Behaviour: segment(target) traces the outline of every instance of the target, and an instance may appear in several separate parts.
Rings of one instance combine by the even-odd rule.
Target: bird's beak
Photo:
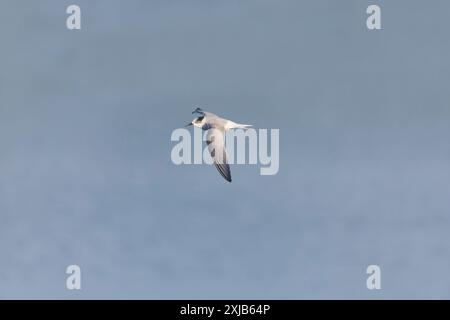
[[[188,127],[194,124],[191,123],[193,122],[189,123],[184,127]]]

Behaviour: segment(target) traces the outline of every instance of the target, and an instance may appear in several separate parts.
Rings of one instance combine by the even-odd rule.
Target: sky
[[[425,1],[305,0],[190,1],[134,0],[58,1],[0,0],[0,236],[0,299],[17,299],[419,299],[450,298],[450,252],[449,213],[450,171],[449,118],[450,44],[447,21],[450,3],[444,0]],[[261,176],[258,165],[232,165],[233,183],[223,180],[214,168],[207,165],[173,165],[170,156],[172,148],[171,133],[193,119],[192,110],[197,106],[240,123],[252,124],[257,129],[280,129],[280,167],[277,175]],[[382,29],[370,31],[366,26],[366,9],[371,3],[381,6]],[[66,29],[66,7],[78,3],[82,13],[81,31]],[[381,270],[381,290],[366,289],[366,267],[377,264]],[[66,289],[66,267],[80,265],[82,290]]]

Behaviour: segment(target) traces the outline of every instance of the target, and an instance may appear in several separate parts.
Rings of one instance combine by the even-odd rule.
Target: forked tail
[[[235,128],[242,129],[248,129],[248,128],[252,127],[252,125],[240,124],[236,124]]]

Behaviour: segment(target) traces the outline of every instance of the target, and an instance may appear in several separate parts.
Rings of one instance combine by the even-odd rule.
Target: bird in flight
[[[206,112],[199,108],[197,108],[191,113],[199,115],[194,120],[186,125],[198,127],[207,132],[206,142],[215,166],[219,172],[228,182],[232,182],[230,168],[227,159],[228,158],[225,145],[225,131],[232,129],[246,129],[252,126],[250,125],[246,125],[233,122],[233,121],[222,118],[212,113]]]

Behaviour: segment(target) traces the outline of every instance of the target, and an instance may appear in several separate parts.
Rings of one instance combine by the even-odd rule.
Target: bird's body
[[[194,126],[202,128],[204,130],[208,130],[208,128],[213,128],[225,131],[231,129],[235,129],[239,128],[244,129],[251,127],[251,125],[238,124],[230,120],[225,119],[218,116],[212,113],[206,112],[199,108],[198,108],[192,113],[198,113],[201,115],[192,121],[192,123]]]
[[[212,113],[206,112],[199,108],[197,108],[192,112],[201,115],[196,118],[190,123],[187,125],[193,125],[207,131],[207,137],[206,142],[212,158],[213,158],[214,164],[219,172],[227,181],[231,182],[231,174],[227,158],[227,154],[225,144],[225,139],[224,135],[227,130],[234,129],[246,129],[252,126],[250,125],[246,125],[233,122],[233,121],[222,118]]]

